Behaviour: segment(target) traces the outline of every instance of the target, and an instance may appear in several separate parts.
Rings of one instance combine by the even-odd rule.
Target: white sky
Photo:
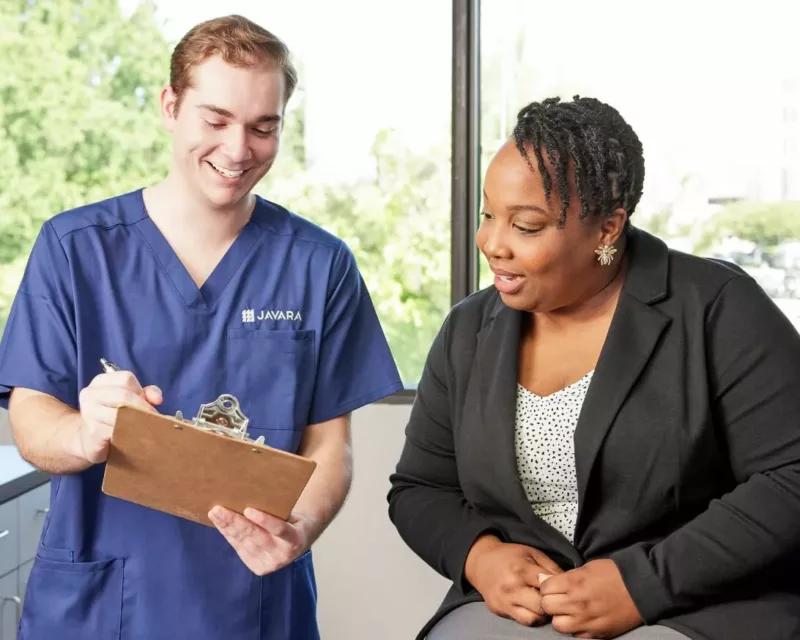
[[[507,98],[515,109],[554,90],[567,98],[575,93],[593,95],[616,106],[635,128],[645,144],[648,173],[645,196],[654,204],[677,197],[681,177],[692,173],[699,199],[711,195],[774,196],[785,134],[782,123],[784,104],[781,89],[784,77],[800,78],[800,0],[675,0],[659,3],[641,0],[483,0],[483,50],[505,55],[513,67],[516,30],[524,30],[524,65],[534,67],[529,87],[517,85]],[[309,152],[322,171],[347,176],[361,166],[377,131],[390,125],[401,130],[409,146],[422,149],[434,142],[447,143],[450,133],[450,0],[228,0],[223,4],[202,0],[157,0],[168,38],[176,40],[196,22],[225,13],[241,13],[272,30],[286,41],[306,70],[300,84],[306,89]],[[791,102],[800,112],[800,92]],[[800,199],[800,166],[797,167],[798,195]],[[122,0],[125,7],[136,0]]]

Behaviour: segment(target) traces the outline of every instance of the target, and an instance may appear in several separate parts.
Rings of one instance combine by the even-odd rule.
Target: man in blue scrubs
[[[14,436],[24,458],[53,475],[50,508],[28,584],[19,637],[28,640],[236,640],[302,640],[318,638],[315,581],[309,548],[340,509],[350,485],[349,413],[402,388],[398,373],[353,256],[340,240],[278,205],[252,195],[251,190],[271,167],[278,152],[282,115],[297,78],[282,42],[243,18],[231,17],[200,24],[186,35],[173,54],[169,87],[162,93],[162,118],[174,141],[169,176],[159,184],[56,215],[43,226],[34,247],[0,347],[0,402],[9,407]],[[100,486],[117,408],[124,403],[171,415],[179,410],[189,416],[224,392],[236,395],[251,422],[250,437],[264,436],[268,445],[313,458],[318,466],[288,523],[262,513],[236,514],[221,508],[211,510],[215,529],[104,495]],[[100,358],[115,362],[122,371],[102,373]]]

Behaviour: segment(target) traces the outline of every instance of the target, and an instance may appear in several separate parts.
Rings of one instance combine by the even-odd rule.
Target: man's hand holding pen
[[[114,364],[102,360],[104,372],[95,377],[88,386],[81,390],[79,397],[80,410],[83,421],[79,430],[75,453],[92,463],[100,463],[107,459],[110,444],[118,408],[123,405],[127,405],[148,411],[156,411],[154,407],[160,405],[163,401],[161,390],[155,386],[142,387],[133,373],[119,370]]]

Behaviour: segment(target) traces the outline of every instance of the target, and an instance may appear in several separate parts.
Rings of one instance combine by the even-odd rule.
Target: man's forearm
[[[307,519],[308,546],[311,546],[333,520],[343,505],[350,489],[352,477],[352,449],[349,438],[349,416],[345,425],[314,425],[318,429],[329,428],[330,432],[324,441],[316,438],[301,448],[300,454],[315,461],[317,466],[293,511]]]
[[[14,440],[23,458],[39,469],[47,473],[59,475],[79,472],[89,467],[90,463],[80,453],[79,431],[82,421],[80,413],[51,396],[38,392],[20,388],[12,391],[9,407],[9,414]]]

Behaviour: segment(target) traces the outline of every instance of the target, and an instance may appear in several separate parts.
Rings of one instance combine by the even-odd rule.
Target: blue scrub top
[[[140,190],[57,215],[43,226],[34,246],[0,346],[0,405],[7,406],[10,389],[17,386],[40,390],[77,409],[79,391],[100,373],[101,356],[134,373],[143,385],[157,384],[163,391],[162,413],[194,416],[200,405],[228,392],[237,396],[250,420],[251,437],[265,436],[267,445],[296,453],[305,427],[340,416],[399,390],[402,384],[372,303],[353,256],[343,242],[309,222],[259,197],[251,219],[203,286],[199,289],[148,215]],[[249,571],[220,533],[214,529],[102,494],[103,464],[80,473],[52,478],[51,503],[28,584],[19,636],[27,640],[147,640],[189,638],[196,640],[304,640],[317,638],[315,577],[310,553],[271,575],[259,577]]]

